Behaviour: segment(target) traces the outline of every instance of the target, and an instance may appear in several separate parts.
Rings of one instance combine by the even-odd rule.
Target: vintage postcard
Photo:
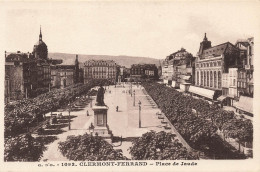
[[[1,171],[214,171],[231,171],[260,172],[259,143],[259,63],[260,1],[254,1],[133,1],[64,1],[10,2],[0,1],[1,55],[1,113]]]

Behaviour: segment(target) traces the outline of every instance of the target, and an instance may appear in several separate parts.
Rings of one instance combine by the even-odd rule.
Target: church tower
[[[200,58],[203,52],[203,50],[207,49],[211,47],[211,41],[208,41],[206,34],[206,32],[203,40],[200,44],[200,48],[198,54],[198,55]]]
[[[37,44],[35,44],[33,50],[33,54],[35,58],[39,58],[45,60],[49,59],[48,58],[48,50],[47,45],[43,42],[42,37],[41,26],[40,28],[39,41],[35,43]]]

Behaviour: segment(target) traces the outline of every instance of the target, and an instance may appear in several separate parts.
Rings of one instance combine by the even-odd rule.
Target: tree
[[[114,150],[112,145],[111,145],[102,138],[99,136],[93,136],[86,133],[87,134],[76,136],[68,136],[66,141],[62,142],[59,142],[59,146],[58,147],[62,154],[70,160],[79,161],[84,161],[86,160],[91,161],[95,161],[116,160],[127,160],[127,158],[122,154],[122,150]]]
[[[153,131],[143,134],[140,138],[134,140],[133,142],[133,146],[130,147],[130,153],[132,157],[133,160],[171,160],[190,159],[196,159],[196,155],[195,157],[191,152],[188,152],[186,148],[176,139],[175,138],[176,135],[162,131],[158,133],[157,133]]]

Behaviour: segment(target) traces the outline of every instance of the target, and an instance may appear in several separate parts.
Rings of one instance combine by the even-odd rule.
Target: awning
[[[183,79],[185,80],[189,80],[191,76],[184,76]]]
[[[180,85],[180,89],[184,91],[188,91],[189,87],[191,84],[189,83],[181,83]]]
[[[190,86],[188,91],[195,94],[205,97],[211,99],[213,99],[213,97],[215,93],[215,91],[203,88],[192,86]]]
[[[239,109],[247,112],[253,114],[253,98],[242,96],[240,96],[239,101],[239,102],[234,105],[235,107]]]
[[[218,101],[222,101],[228,97],[224,95],[221,96],[217,98]]]
[[[235,95],[228,94],[227,97],[229,97],[233,99],[235,98]]]

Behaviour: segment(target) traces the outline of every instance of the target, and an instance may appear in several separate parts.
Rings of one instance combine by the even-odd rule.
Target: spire
[[[203,40],[200,44],[200,48],[198,54],[198,56],[201,56],[204,50],[207,49],[211,47],[211,41],[208,41],[206,34],[206,32]]]
[[[42,35],[41,31],[41,27],[40,25],[40,30],[39,41],[42,41]]]
[[[204,41],[207,41],[208,40],[206,34],[205,32]]]

